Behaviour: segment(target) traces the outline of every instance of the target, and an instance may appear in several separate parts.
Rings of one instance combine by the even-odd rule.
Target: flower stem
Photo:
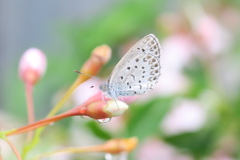
[[[67,112],[56,116],[41,120],[32,124],[30,124],[26,126],[20,128],[7,133],[6,136],[8,136],[24,133],[35,129],[40,127],[45,126],[49,124],[62,119],[68,117],[78,115],[80,114],[77,112]]]
[[[81,84],[79,77],[69,89],[66,93],[60,100],[53,108],[47,116],[48,117],[50,117],[54,115],[60,110],[62,106],[70,96],[71,94],[79,84],[80,82]],[[31,143],[26,145],[23,151],[23,158],[25,158],[28,152],[32,148],[38,143],[39,139],[40,136],[43,131],[44,131],[45,127],[37,127],[36,125],[37,130],[36,130],[33,138]],[[42,126],[48,125],[50,123],[42,123]]]
[[[26,94],[27,107],[28,113],[28,118],[29,124],[33,123],[34,121],[34,110],[33,99],[32,95],[33,85],[31,83],[27,83],[25,86]]]
[[[14,153],[16,156],[18,160],[22,160],[20,156],[20,155],[15,147],[12,142],[5,137],[5,138],[2,139],[5,140],[11,148]],[[2,159],[0,155],[0,160]]]
[[[61,119],[69,116],[86,115],[87,113],[86,109],[85,107],[91,103],[98,100],[101,100],[101,96],[100,91],[99,93],[89,99],[84,103],[79,106],[72,109],[60,115],[48,118],[38,122],[35,122],[34,124],[26,126],[27,128],[22,127],[20,129],[8,132],[6,135],[11,135],[23,133],[34,129],[38,128],[36,131],[33,139],[32,142],[25,146],[22,157],[25,158],[27,155],[28,151],[30,151],[39,141],[40,134],[41,134],[44,129],[45,128],[41,126],[45,126],[51,123]]]
[[[34,112],[33,95],[32,97],[33,90],[33,86],[32,83],[26,83],[25,87],[26,93],[27,111],[28,109],[28,123],[30,124],[34,123],[35,119]],[[27,138],[27,142],[28,142],[32,139],[33,135],[33,132],[28,132]]]
[[[62,153],[74,153],[99,152],[103,152],[115,154],[119,154],[123,152],[131,152],[136,146],[138,142],[138,139],[135,137],[131,137],[133,138],[121,139],[112,139],[108,141],[103,144],[95,146],[85,147],[73,147],[57,150],[50,152],[42,154],[34,158],[34,160],[37,160],[41,158],[50,156],[55,154]]]
[[[36,146],[36,145],[39,141],[40,136],[43,131],[46,128],[44,127],[36,126],[34,127],[38,129],[35,132],[32,142],[30,144],[26,145],[23,151],[23,158],[26,157],[27,154],[29,150],[30,150],[34,147]],[[67,94],[65,95],[56,106],[60,105],[60,106],[56,108],[57,109],[52,113],[56,114],[54,112],[57,111],[58,111],[59,107],[61,107],[62,104],[59,103],[64,103],[67,98],[68,100],[68,98],[73,90],[74,90],[74,85],[76,88],[78,82],[76,82],[77,80],[75,82],[72,86],[67,93],[69,93],[69,95]],[[74,112],[74,115],[84,115],[85,113],[85,111],[80,109],[81,110],[74,109],[73,107],[73,109],[67,112],[63,113],[64,114],[71,114],[72,111],[72,115]],[[79,108],[83,107],[97,99],[97,98],[93,97],[95,98],[91,98],[90,101],[84,103],[80,106],[77,108]],[[41,126],[45,126],[49,124],[47,121],[44,125],[43,121]],[[49,119],[54,118],[52,117],[47,118]],[[61,119],[64,118],[63,116]],[[50,115],[51,114],[47,115],[50,116]],[[6,135],[11,135],[9,134],[8,134]],[[53,116],[55,117],[57,116]],[[60,120],[59,118],[58,120]],[[26,132],[25,130],[24,132]],[[13,132],[12,134],[14,134]],[[56,122],[56,119],[55,120]]]
[[[77,148],[71,147],[73,148],[67,148],[54,151],[42,154],[34,158],[34,160],[36,160],[40,159],[44,157],[48,157],[55,154],[68,153],[79,153],[94,152],[103,152],[105,150],[105,146],[99,145],[99,146],[83,147],[79,148],[81,147],[75,147]]]

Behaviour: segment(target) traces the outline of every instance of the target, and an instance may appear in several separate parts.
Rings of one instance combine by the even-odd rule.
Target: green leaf
[[[215,143],[219,137],[219,133],[217,128],[212,126],[207,128],[206,128],[198,132],[186,133],[174,136],[166,137],[163,139],[167,142],[170,143],[176,147],[190,153],[196,158],[201,158],[211,153],[214,149],[216,143]]]
[[[201,94],[203,90],[209,87],[208,84],[209,83],[206,71],[206,69],[200,61],[196,59],[190,65],[185,68],[184,72],[188,77],[191,81],[191,86],[190,91],[189,91],[187,96],[191,97],[192,98],[197,98],[199,94]]]
[[[146,138],[144,137],[156,134],[159,129],[159,125],[163,118],[169,110],[170,108],[171,100],[169,99],[155,99],[155,100],[142,104],[134,104],[134,105],[130,107],[129,116],[129,117],[127,121],[127,127],[126,131],[128,136],[137,136],[140,140]]]

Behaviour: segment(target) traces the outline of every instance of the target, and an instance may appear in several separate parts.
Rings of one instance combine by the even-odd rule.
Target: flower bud
[[[91,57],[88,59],[80,70],[83,73],[88,74],[93,76],[95,75],[99,72],[103,65],[104,65],[110,60],[111,56],[111,48],[109,46],[105,45],[103,45],[96,47],[92,52]],[[79,79],[79,84],[85,81],[91,77],[87,76],[84,76],[80,74],[82,78],[83,79]]]
[[[118,100],[114,101],[115,100],[109,100],[107,103],[107,107],[105,107],[105,111],[109,112],[112,116],[113,117],[115,117],[121,115],[128,109],[128,105],[127,104],[123,102]]]
[[[100,101],[96,101],[88,105],[84,108],[85,115],[95,119],[101,119],[114,117],[118,116],[122,114],[128,109],[128,105],[127,104],[123,102],[118,100],[114,101],[115,100],[109,100],[106,102],[105,102],[101,100]]]
[[[106,142],[105,146],[106,146],[105,152],[111,153],[114,154],[118,154],[124,152],[128,152],[128,153],[132,151],[134,149],[135,149],[138,142],[138,139],[135,137],[131,137],[133,138],[120,139],[116,139],[108,140],[110,141]]]
[[[45,72],[46,66],[46,58],[43,52],[36,48],[30,48],[24,53],[20,60],[19,67],[19,75],[22,80],[26,83],[28,83],[35,84],[41,77]]]
[[[94,57],[98,57],[102,62],[103,63],[105,64],[106,63],[110,60],[111,56],[111,48],[107,45],[103,45],[96,47],[92,52],[92,56]]]

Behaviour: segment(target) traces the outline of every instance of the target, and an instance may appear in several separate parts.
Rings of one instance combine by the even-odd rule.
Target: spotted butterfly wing
[[[118,63],[115,67],[108,81],[108,90],[110,90],[110,93],[115,93],[113,97],[114,98],[121,96],[130,96],[139,94],[143,94],[153,89],[154,86],[158,81],[160,74],[160,61],[161,47],[159,42],[157,38],[153,34],[149,34],[136,43],[125,55]]]

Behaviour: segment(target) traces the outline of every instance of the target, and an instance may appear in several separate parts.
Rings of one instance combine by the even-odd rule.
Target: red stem
[[[35,114],[34,111],[33,96],[32,93],[33,95],[33,84],[28,82],[25,84],[26,100],[27,104],[28,118],[28,123],[30,124],[34,123],[35,119],[34,121],[35,117],[34,119],[35,116],[33,115]],[[34,132],[28,132],[27,139],[27,141],[30,141],[32,139],[33,133]]]
[[[9,145],[16,156],[18,160],[22,160],[20,156],[20,155],[15,147],[12,142],[5,138],[4,139]]]
[[[77,107],[74,108],[66,112],[59,115],[58,115],[44,119],[34,123],[28,125],[15,130],[11,131],[6,134],[6,136],[14,135],[24,133],[35,129],[41,127],[45,126],[51,123],[62,119],[67,117],[74,116],[84,115],[88,116],[87,113],[87,108],[84,108],[88,105],[93,102],[101,99],[101,95],[98,93],[92,97],[86,102]]]
[[[33,87],[32,83],[26,83],[25,87],[26,93],[27,111],[28,109],[28,120],[29,124],[35,123],[34,122],[34,118],[35,120],[34,115],[34,107],[32,93]]]
[[[68,117],[72,116],[81,115],[81,113],[77,111],[79,110],[75,110],[71,112],[68,112],[55,116],[45,119],[39,121],[20,128],[12,131],[12,132],[7,133],[7,136],[19,134],[27,132],[43,126],[45,126],[49,124],[62,119]]]

